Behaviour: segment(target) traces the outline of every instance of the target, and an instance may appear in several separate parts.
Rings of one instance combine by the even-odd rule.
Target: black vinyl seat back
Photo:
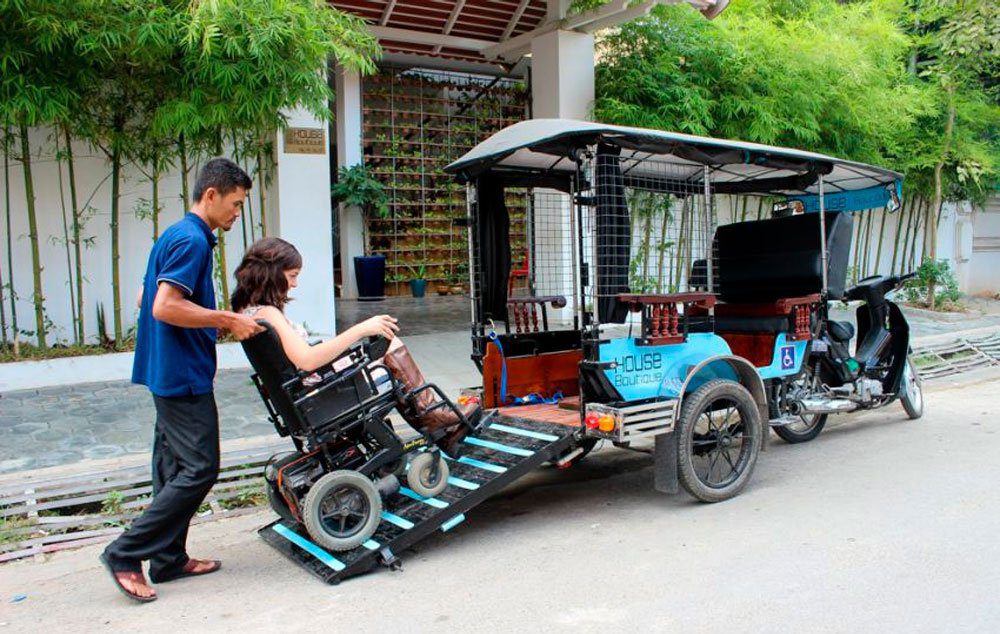
[[[298,435],[304,431],[305,425],[283,385],[299,376],[299,372],[285,354],[276,331],[266,320],[257,320],[264,327],[263,331],[241,342],[243,349],[255,372],[260,383],[266,391],[264,395],[270,402],[281,421],[286,429],[279,428],[279,433]]]
[[[818,213],[808,213],[794,216],[736,223],[720,226],[715,237],[718,289],[721,300],[728,303],[748,303],[771,302],[782,298],[799,297],[821,292],[823,288],[821,238]],[[853,218],[850,213],[826,213],[826,232],[828,256],[828,298],[835,299],[843,298],[852,236]]]
[[[242,342],[242,346],[256,373],[255,381],[265,400],[274,411],[269,411],[280,435],[304,436],[310,434],[316,435],[343,434],[363,423],[365,410],[364,406],[375,393],[376,380],[365,366],[369,358],[362,351],[351,349],[335,361],[348,357],[354,362],[341,370],[334,370],[331,363],[311,373],[299,371],[286,356],[276,332],[266,320],[257,320],[266,330]],[[391,406],[392,392],[383,393],[379,403],[381,407]],[[384,379],[389,375],[383,370]]]

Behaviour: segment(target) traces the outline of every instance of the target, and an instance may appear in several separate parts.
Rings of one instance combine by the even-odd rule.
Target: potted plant
[[[426,266],[422,264],[415,269],[411,267],[408,267],[413,277],[409,281],[411,291],[413,298],[420,298],[424,297],[426,289]]]
[[[382,299],[385,294],[385,255],[370,253],[369,222],[374,219],[387,219],[390,215],[387,195],[381,182],[371,175],[363,164],[353,165],[339,169],[337,182],[332,186],[331,193],[335,201],[360,208],[362,210],[365,256],[354,256],[355,277],[360,299]]]

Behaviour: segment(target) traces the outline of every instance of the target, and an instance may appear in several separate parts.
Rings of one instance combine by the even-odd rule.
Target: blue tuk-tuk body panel
[[[615,364],[604,370],[605,376],[626,402],[654,398],[677,398],[686,380],[693,369],[707,359],[729,356],[734,354],[725,339],[715,333],[690,333],[684,343],[654,346],[641,345],[636,338],[626,337],[611,340],[600,345],[600,362]],[[795,375],[800,371],[807,348],[808,340],[790,341],[786,333],[779,333],[775,340],[771,364],[756,369],[762,380]],[[712,364],[701,369],[687,387],[690,391],[713,379],[740,380],[728,364]]]

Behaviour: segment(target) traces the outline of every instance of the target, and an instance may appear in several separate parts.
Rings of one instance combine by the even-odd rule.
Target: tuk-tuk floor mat
[[[579,427],[581,423],[578,410],[563,409],[559,404],[540,404],[517,406],[510,406],[501,408],[497,411],[502,416],[518,419],[526,424],[540,423],[561,425],[573,427]]]

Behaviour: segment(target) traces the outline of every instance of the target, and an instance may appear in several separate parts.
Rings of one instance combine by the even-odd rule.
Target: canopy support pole
[[[819,218],[821,241],[822,290],[822,295],[825,300],[828,294],[828,256],[825,221],[825,195],[824,188],[825,182],[824,175],[820,174],[818,180],[818,190]]]
[[[704,198],[705,224],[707,230],[705,234],[708,242],[706,246],[706,282],[707,290],[710,294],[714,292],[713,276],[714,242],[714,229],[712,221],[711,196],[711,169],[707,164],[704,168]]]

